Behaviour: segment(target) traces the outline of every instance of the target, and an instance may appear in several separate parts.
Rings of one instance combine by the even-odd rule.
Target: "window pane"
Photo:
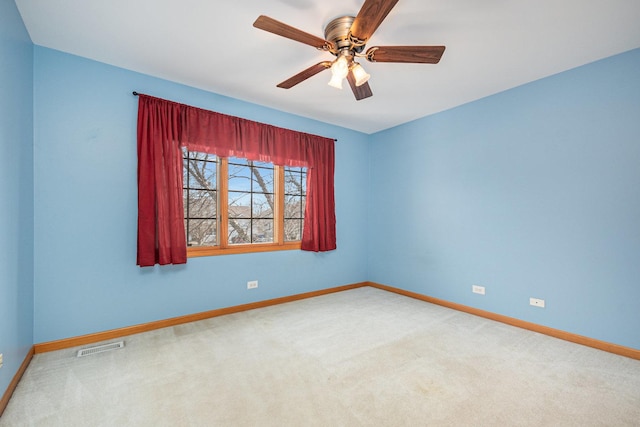
[[[284,214],[285,218],[302,218],[304,213],[304,206],[302,203],[302,196],[291,196],[287,195],[289,196],[285,196],[285,210]]]
[[[273,218],[273,195],[269,194],[267,195],[259,193],[253,193],[252,210],[252,218]]]
[[[266,219],[260,219],[258,220],[253,220],[252,235],[252,243],[260,243],[273,242],[273,219],[264,220]]]
[[[284,208],[284,237],[285,241],[300,241],[302,237],[306,197],[306,185],[307,173],[305,167],[296,168],[285,167],[285,185]]]
[[[215,219],[217,215],[217,191],[201,190],[188,190],[188,200],[186,197],[184,202],[185,214],[185,218],[204,218]],[[187,190],[185,190],[185,197],[187,196]]]
[[[285,219],[284,224],[284,229],[285,241],[297,241],[301,240],[302,234],[302,220],[294,219]]]
[[[189,201],[188,196],[189,193],[187,189],[183,189],[183,204],[184,216],[185,220],[188,219],[188,205]],[[185,221],[185,231],[186,229],[187,224]]]
[[[183,159],[183,170],[185,174],[185,180],[183,185],[190,188],[205,189],[215,189],[217,184],[217,163],[213,161],[196,160],[192,159],[191,160]],[[208,158],[215,159],[215,156],[205,155]]]
[[[251,192],[251,169],[247,166],[241,166],[233,165],[229,164],[229,187],[228,187],[230,191],[242,191]]]
[[[252,191],[256,192],[269,193],[274,193],[274,172],[273,167],[269,168],[260,168],[252,167],[253,177],[253,184]]]
[[[187,240],[188,246],[213,246],[217,245],[217,222],[214,220],[195,220],[191,219],[189,220],[185,220],[187,233]]]
[[[295,173],[290,170],[285,169],[285,194],[293,194],[297,195],[301,194],[303,189],[301,179],[302,175],[298,172]]]
[[[185,188],[189,186],[189,173],[188,160],[184,157],[187,153],[183,154],[183,188]]]
[[[245,193],[233,192],[229,191],[228,194],[228,216],[231,218],[251,218],[251,193]]]
[[[233,219],[229,218],[229,235],[228,239],[230,244],[242,244],[251,243],[251,219]]]

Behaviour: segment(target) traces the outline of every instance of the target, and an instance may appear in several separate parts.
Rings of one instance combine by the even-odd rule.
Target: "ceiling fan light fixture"
[[[349,64],[347,58],[344,56],[339,56],[333,63],[331,66],[331,71],[333,75],[337,75],[341,78],[346,78],[349,70]]]
[[[340,89],[342,89],[342,81],[347,75],[349,71],[349,66],[348,61],[345,56],[340,56],[332,63],[331,67],[332,77],[328,84],[333,87]]]
[[[354,79],[355,77],[355,82],[356,86],[360,86],[367,82],[369,80],[370,76],[359,63],[354,63],[354,64],[351,69]]]
[[[356,16],[340,16],[330,21],[325,27],[325,39],[318,37],[264,15],[260,15],[252,25],[257,28],[313,47],[331,54],[337,58],[332,61],[322,61],[300,72],[276,86],[285,89],[289,89],[328,68],[332,71],[330,86],[342,89],[343,81],[346,77],[357,102],[373,95],[368,83],[370,76],[354,58],[365,58],[370,62],[435,64],[439,62],[446,46],[374,46],[365,51],[365,46],[372,35],[395,6],[398,0],[363,0],[364,2]]]
[[[335,74],[332,74],[332,76],[329,82],[328,81],[328,85],[338,89],[342,89],[342,84],[343,78]]]

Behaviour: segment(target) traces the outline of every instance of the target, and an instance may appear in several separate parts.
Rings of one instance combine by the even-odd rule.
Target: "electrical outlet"
[[[537,307],[544,308],[545,306],[545,301],[542,299],[530,298],[530,305]]]
[[[485,295],[485,287],[476,285],[472,285],[472,292],[478,294]]]
[[[258,282],[257,280],[255,281],[248,281],[247,284],[247,289],[253,289],[258,288]]]
[[[3,355],[4,354],[0,353],[0,368],[2,368],[3,364]]]

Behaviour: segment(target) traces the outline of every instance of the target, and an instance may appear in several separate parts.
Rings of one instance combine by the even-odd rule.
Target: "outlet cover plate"
[[[543,299],[531,298],[530,299],[530,305],[533,306],[541,308],[544,308],[545,306],[545,302]]]
[[[485,287],[477,285],[472,285],[472,292],[478,294],[485,295]]]
[[[258,282],[257,280],[255,281],[248,281],[247,284],[247,289],[253,289],[258,288]]]

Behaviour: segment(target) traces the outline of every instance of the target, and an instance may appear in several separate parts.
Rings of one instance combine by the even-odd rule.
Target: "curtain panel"
[[[139,100],[137,133],[138,147],[138,220],[137,263],[140,267],[145,266],[186,263],[187,256],[185,231],[184,230],[182,156],[179,140],[182,117],[179,109],[174,106],[153,98],[141,96]]]
[[[281,128],[161,99],[139,93],[138,123],[138,265],[143,266],[186,263],[186,239],[183,220],[182,171],[181,147],[186,147],[191,151],[203,152],[224,157],[239,157],[251,160],[269,162],[283,166],[302,166],[307,168],[307,199],[301,246],[303,250],[318,252],[336,250],[336,229],[334,187],[334,139],[327,138]]]

